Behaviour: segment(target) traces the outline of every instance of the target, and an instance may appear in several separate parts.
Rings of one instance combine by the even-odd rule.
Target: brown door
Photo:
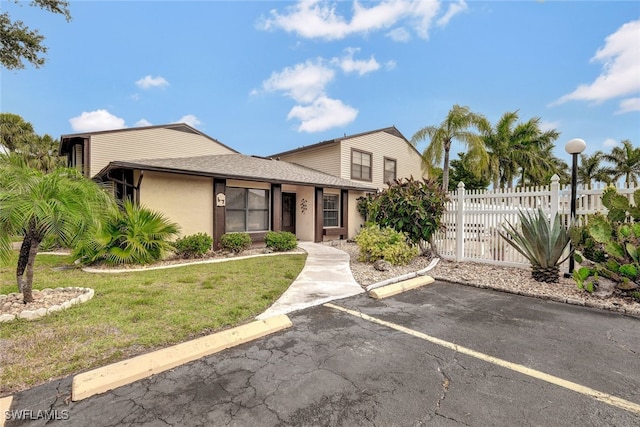
[[[282,230],[290,232],[296,234],[295,223],[296,201],[296,197],[295,193],[282,193]]]

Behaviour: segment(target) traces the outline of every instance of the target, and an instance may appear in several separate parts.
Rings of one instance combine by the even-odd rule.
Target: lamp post
[[[577,139],[572,139],[566,144],[565,149],[568,154],[572,155],[572,167],[571,190],[570,213],[570,225],[574,224],[576,213],[576,200],[577,178],[577,162],[578,154],[582,153],[586,147],[586,144],[584,140],[576,138]],[[571,255],[569,259],[569,275],[573,274],[575,260],[573,254],[573,248],[570,246]]]

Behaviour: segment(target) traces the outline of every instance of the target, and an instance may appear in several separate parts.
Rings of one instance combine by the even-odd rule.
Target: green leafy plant
[[[121,209],[117,211],[104,222],[96,227],[91,235],[83,240],[75,249],[73,254],[81,263],[90,264],[101,262],[109,264],[146,264],[155,262],[161,259],[165,254],[174,249],[170,241],[179,231],[178,225],[171,222],[159,213],[129,201],[125,201]]]
[[[196,234],[190,235],[177,239],[174,244],[177,255],[182,258],[194,258],[201,257],[211,250],[213,243],[213,238],[209,235],[205,233],[198,233]]]
[[[391,264],[396,265],[405,265],[418,255],[418,248],[408,240],[407,236],[403,232],[399,232],[389,227],[382,228],[375,224],[371,224],[364,228],[355,236],[355,240],[358,245],[360,252],[359,260],[363,262],[374,262],[380,259],[384,259]]]
[[[552,226],[543,211],[539,209],[533,212],[525,211],[519,211],[519,225],[514,225],[508,221],[504,226],[504,232],[499,231],[500,236],[526,258],[530,262],[532,270],[532,276],[537,282],[557,283],[559,279],[559,265],[567,259],[569,255],[562,257],[570,241],[569,232],[562,224],[559,214],[556,215]]]
[[[220,244],[223,249],[229,251],[236,253],[239,253],[251,247],[252,243],[251,236],[247,233],[237,233],[226,233],[221,236],[220,240]]]
[[[632,295],[640,286],[640,208],[640,190],[636,190],[633,195],[635,206],[631,205],[628,198],[618,193],[615,187],[607,187],[604,191],[602,197],[602,203],[608,210],[606,216],[600,213],[590,215],[587,219],[587,223],[572,234],[572,243],[576,249],[575,260],[581,264],[587,264],[574,271],[573,277],[578,287],[582,289],[597,287],[599,277],[604,277],[616,283],[617,288]]]
[[[265,236],[265,243],[266,247],[271,249],[275,251],[287,251],[295,249],[297,246],[297,239],[295,235],[291,232],[281,231],[277,232],[269,231]]]
[[[389,227],[397,231],[405,233],[406,237],[415,244],[423,246],[425,242],[430,242],[433,234],[442,227],[442,218],[448,197],[435,180],[416,180],[409,178],[394,181],[385,191],[359,198],[357,206],[358,210],[368,222],[376,224],[382,228]]]

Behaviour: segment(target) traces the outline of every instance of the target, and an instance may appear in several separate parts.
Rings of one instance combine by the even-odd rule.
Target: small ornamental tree
[[[379,193],[360,198],[358,202],[358,209],[367,222],[377,224],[382,228],[389,227],[405,234],[410,241],[419,245],[423,253],[426,251],[426,243],[431,241],[432,235],[442,227],[442,218],[448,197],[435,180],[430,179],[416,180],[412,178],[398,179],[385,190]]]

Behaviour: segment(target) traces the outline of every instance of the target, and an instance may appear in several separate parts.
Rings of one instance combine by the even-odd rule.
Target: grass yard
[[[53,267],[69,266],[70,258],[52,255],[38,255],[34,275],[34,289],[62,287],[88,287],[95,290],[95,296],[89,301],[33,321],[18,320],[0,324],[0,397],[54,379],[83,371],[250,321],[267,308],[286,290],[302,269],[306,258],[306,254],[290,254],[150,271],[115,274],[101,274],[85,273],[79,269],[57,270]],[[10,264],[0,265],[0,294],[16,293],[15,274],[18,251],[14,251]]]

